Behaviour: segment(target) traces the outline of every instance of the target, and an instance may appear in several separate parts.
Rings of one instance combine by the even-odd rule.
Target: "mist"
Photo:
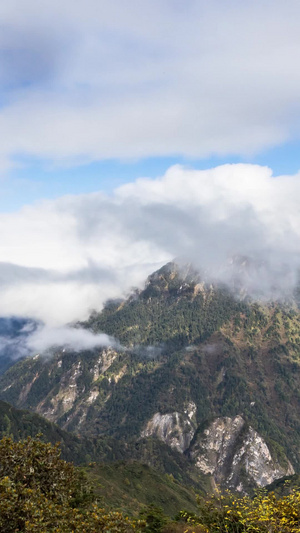
[[[16,317],[10,317],[6,319],[0,318],[0,369],[3,360],[12,362],[21,358],[33,356],[39,354],[46,356],[52,355],[56,350],[61,349],[74,352],[85,350],[101,349],[110,347],[116,350],[123,351],[124,349],[118,340],[103,333],[95,334],[83,328],[69,326],[53,327]]]
[[[120,343],[114,338],[103,333],[95,334],[83,328],[63,327],[53,327],[41,326],[26,339],[26,346],[28,351],[32,353],[37,352],[42,353],[50,349],[63,348],[73,351],[92,350],[96,348],[102,348],[109,347],[117,349],[122,349]]]
[[[300,195],[300,175],[273,176],[270,168],[238,163],[200,171],[174,165],[162,176],[155,179],[143,178],[116,189],[112,195],[97,193],[62,197],[56,200],[38,203],[14,213],[0,215],[0,229],[2,240],[0,255],[0,316],[20,315],[44,322],[48,328],[59,328],[68,323],[87,318],[92,309],[101,310],[107,299],[126,297],[134,287],[142,288],[148,275],[175,258],[191,263],[210,280],[228,284],[239,292],[257,299],[287,298],[291,295],[298,282],[300,229],[300,214],[298,202]],[[83,337],[77,341],[89,343],[89,338]],[[43,342],[42,337],[36,336],[36,343]],[[63,335],[63,330],[56,331],[52,334]]]

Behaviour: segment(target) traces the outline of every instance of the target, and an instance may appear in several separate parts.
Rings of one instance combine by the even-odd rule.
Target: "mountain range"
[[[215,485],[246,493],[300,471],[300,313],[296,301],[253,301],[248,295],[233,294],[226,286],[206,281],[190,265],[180,266],[170,262],[149,277],[143,290],[134,290],[125,300],[109,300],[101,312],[93,312],[88,320],[74,325],[96,333],[103,332],[119,341],[110,347],[77,352],[65,346],[53,348],[52,352],[21,358],[0,375],[0,399],[12,405],[3,410],[24,409],[36,414],[27,415],[27,431],[36,415],[41,422],[41,430],[62,441],[65,455],[78,463],[124,461],[138,461],[201,491],[213,489]],[[20,434],[21,430],[10,422],[10,415],[6,413],[7,420],[0,425],[1,432]],[[22,415],[14,415],[16,421]]]

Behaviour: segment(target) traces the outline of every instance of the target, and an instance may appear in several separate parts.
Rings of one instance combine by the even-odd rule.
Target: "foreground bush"
[[[181,530],[186,532],[221,533],[300,533],[300,493],[297,489],[292,491],[287,496],[281,497],[277,497],[273,492],[269,493],[261,489],[253,499],[246,496],[242,497],[238,497],[229,493],[223,494],[217,492],[212,496],[208,498],[199,498],[199,513],[196,515],[183,511],[180,512],[178,517],[179,523],[184,522],[187,527]],[[169,533],[170,529],[164,532]],[[176,529],[174,526],[174,533]]]
[[[69,533],[73,532],[88,533],[108,532],[113,533],[127,533],[140,530],[139,524],[131,521],[118,512],[107,512],[93,503],[93,495],[83,475],[71,464],[60,459],[60,451],[58,447],[30,438],[24,441],[16,442],[9,438],[5,438],[0,441],[0,531],[7,533],[26,532],[35,533]]]
[[[180,511],[175,522],[171,522],[163,513],[161,509],[153,505],[149,505],[140,512],[141,521],[132,521],[119,512],[108,512],[98,507],[85,477],[71,464],[61,460],[59,448],[31,438],[16,443],[11,438],[5,438],[0,441],[0,531],[4,533],[98,533],[102,532],[111,533],[153,532],[172,533],[300,533],[300,491],[294,489],[286,496],[278,497],[273,493],[259,491],[254,498],[236,496],[229,493],[225,494],[217,492],[213,496],[198,499],[198,513],[194,514],[187,511]]]

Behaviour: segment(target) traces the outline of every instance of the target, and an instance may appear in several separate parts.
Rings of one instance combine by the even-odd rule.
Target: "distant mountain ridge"
[[[125,348],[119,351],[111,348],[76,353],[66,350],[57,350],[49,360],[40,356],[23,360],[11,367],[0,379],[0,398],[19,408],[27,408],[44,416],[66,430],[94,438],[112,438],[128,447],[132,458],[136,446],[160,443],[153,451],[152,462],[167,471],[168,460],[161,461],[155,454],[169,448],[172,458],[171,463],[179,476],[183,471],[173,465],[178,460],[195,480],[207,479],[238,490],[247,491],[299,470],[300,466],[300,314],[296,305],[272,302],[265,304],[235,298],[226,286],[205,282],[191,266],[181,267],[171,263],[150,275],[143,290],[134,292],[127,300],[109,301],[101,313],[93,313],[89,320],[79,325],[96,333],[104,332],[117,338]],[[229,445],[224,448],[224,438]]]

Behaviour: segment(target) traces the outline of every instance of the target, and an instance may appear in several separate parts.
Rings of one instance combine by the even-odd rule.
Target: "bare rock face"
[[[284,466],[280,465],[278,461],[273,459],[266,443],[262,438],[253,428],[249,427],[246,437],[242,445],[233,458],[232,467],[232,475],[229,480],[234,479],[234,473],[236,466],[243,465],[247,474],[259,487],[263,487],[282,477],[294,474],[294,470],[290,462],[286,458],[286,465]]]
[[[189,446],[195,433],[195,427],[193,422],[193,418],[195,413],[196,407],[193,402],[190,402],[183,413],[176,412],[165,414],[156,413],[147,424],[141,435],[143,437],[148,437],[152,436],[156,437],[181,453],[183,453]]]
[[[272,458],[269,448],[264,440],[252,427],[247,425],[240,415],[233,418],[227,417],[215,419],[203,432],[198,435],[189,452],[190,457],[195,461],[196,465],[203,473],[212,475],[216,483],[243,492],[245,491],[244,483],[259,487],[263,487],[281,477],[293,474],[294,470],[290,462],[286,458],[285,465],[281,465],[276,459]]]
[[[47,406],[47,398],[38,404],[36,411],[50,421],[55,422],[59,416],[71,410],[78,396],[77,383],[78,378],[81,376],[82,370],[81,363],[79,362],[71,366],[71,368],[62,378],[56,395],[51,398],[50,406]]]
[[[196,460],[197,467],[204,473],[214,475],[218,482],[219,472],[223,471],[230,455],[233,456],[236,442],[244,426],[244,420],[239,415],[234,418],[218,418],[210,424],[210,426],[199,435],[190,454],[192,458]]]
[[[99,395],[99,389],[97,386],[97,380],[102,375],[110,368],[117,356],[117,352],[111,348],[106,348],[101,351],[89,370],[92,375],[92,380],[93,384],[88,389],[78,386],[78,381],[81,376],[83,371],[81,362],[74,363],[69,369],[62,374],[59,384],[36,406],[36,411],[50,421],[55,422],[63,415],[67,415],[62,425],[64,429],[68,429],[68,425],[77,416],[77,429],[81,427],[81,424],[85,421],[88,409],[97,399]],[[38,372],[32,380],[21,390],[20,397],[27,395],[34,382],[38,377]],[[124,373],[126,366],[114,377],[116,383]],[[57,367],[61,369],[62,363],[62,359],[57,360]],[[53,372],[53,368],[49,368],[49,373]]]
[[[272,457],[271,453],[265,441],[252,427],[247,425],[242,416],[216,418],[205,430],[196,432],[195,418],[196,406],[192,401],[180,412],[176,412],[164,414],[156,413],[148,422],[141,435],[143,437],[156,437],[181,453],[185,453],[192,460],[202,473],[212,476],[213,481],[221,486],[242,492],[246,492],[248,487],[263,487],[284,476],[293,474],[294,470],[290,462],[285,457],[284,464],[280,464],[278,460]]]

